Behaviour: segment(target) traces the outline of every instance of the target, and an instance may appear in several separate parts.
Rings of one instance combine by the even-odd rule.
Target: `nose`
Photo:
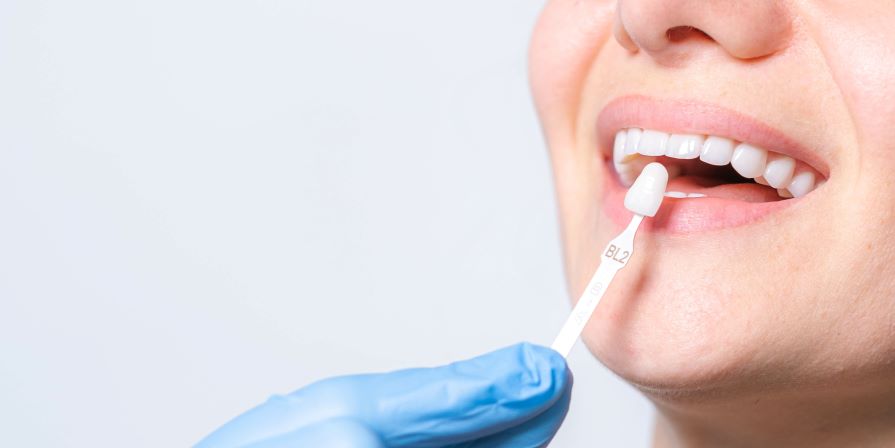
[[[779,51],[787,45],[793,32],[792,15],[783,0],[618,0],[614,29],[615,39],[632,53],[643,49],[660,62],[671,63],[686,57],[708,43],[717,45],[733,57],[746,60],[764,57]]]

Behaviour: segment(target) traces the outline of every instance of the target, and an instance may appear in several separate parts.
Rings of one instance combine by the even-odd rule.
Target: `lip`
[[[646,231],[679,234],[697,233],[741,226],[759,221],[767,215],[782,210],[802,201],[804,198],[770,202],[750,202],[710,197],[690,199],[678,199],[666,197],[655,217],[645,221],[641,227]],[[612,176],[604,176],[604,212],[619,227],[625,227],[633,214],[624,207],[624,200],[627,190]],[[697,189],[690,192],[699,192]]]
[[[610,102],[600,113],[597,124],[598,140],[607,169],[607,174],[611,172],[611,152],[615,135],[619,129],[634,127],[654,129],[672,133],[692,133],[722,136],[756,145],[797,159],[809,165],[827,179],[829,170],[825,160],[779,131],[753,118],[720,106],[695,101],[677,100],[659,100],[636,95],[617,98]],[[712,197],[693,199],[680,199],[666,198],[656,217],[645,222],[644,230],[667,233],[693,233],[740,226],[756,222],[769,215],[814,196],[815,191],[801,198],[767,202],[754,202]],[[623,206],[626,190],[613,175],[605,175],[604,180],[604,210],[608,217],[620,226],[625,225],[632,215]]]

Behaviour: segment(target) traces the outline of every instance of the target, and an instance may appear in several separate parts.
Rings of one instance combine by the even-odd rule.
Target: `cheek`
[[[857,2],[829,1],[821,2],[823,10],[808,14],[811,28],[818,31],[814,33],[824,57],[831,70],[835,82],[843,95],[856,130],[856,139],[862,150],[860,169],[871,169],[882,161],[889,167],[895,165],[895,158],[892,154],[895,131],[895,79],[895,30],[891,25],[895,19],[895,3],[887,0],[865,2]]]
[[[550,148],[567,145],[574,134],[574,117],[577,111],[583,84],[599,50],[611,36],[612,24],[615,2],[610,0],[553,0],[548,2],[539,19],[533,33],[529,54],[529,64],[532,92]],[[554,158],[563,156],[554,152]]]
[[[540,16],[534,31],[530,47],[529,67],[532,93],[550,154],[556,183],[557,198],[562,215],[561,226],[566,249],[565,254],[567,272],[590,271],[593,266],[579,266],[582,260],[575,248],[590,247],[597,243],[593,225],[598,221],[596,199],[599,195],[598,167],[591,163],[587,147],[582,150],[576,146],[576,122],[585,83],[600,50],[612,35],[612,22],[615,0],[550,0]],[[573,274],[569,279],[575,283]]]
[[[851,305],[849,310],[851,322],[841,323],[846,340],[865,339],[851,342],[853,346],[871,347],[888,354],[880,355],[883,359],[895,359],[895,302],[891,299],[895,294],[895,197],[895,182],[892,175],[895,165],[895,66],[895,30],[891,25],[895,19],[895,3],[888,0],[853,2],[838,0],[822,0],[817,3],[818,12],[809,16],[817,39],[838,87],[843,94],[855,132],[855,145],[848,163],[843,170],[843,179],[835,183],[839,206],[829,219],[839,232],[823,244],[836,250],[835,258],[829,258],[829,268],[840,280],[843,301]]]

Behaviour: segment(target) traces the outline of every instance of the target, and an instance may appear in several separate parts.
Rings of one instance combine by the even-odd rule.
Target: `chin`
[[[760,326],[772,323],[768,319],[751,314],[761,312],[760,307],[750,306],[754,297],[737,296],[733,285],[709,281],[724,272],[711,272],[712,266],[699,266],[708,274],[695,280],[680,276],[670,255],[645,256],[650,247],[641,247],[641,257],[619,273],[582,335],[585,345],[605,366],[655,400],[699,399],[731,394],[757,384],[756,378],[762,378],[763,366],[773,362],[764,355],[776,352],[771,340],[774,330]],[[674,255],[689,259],[688,249]],[[724,271],[725,267],[715,266],[716,271]]]

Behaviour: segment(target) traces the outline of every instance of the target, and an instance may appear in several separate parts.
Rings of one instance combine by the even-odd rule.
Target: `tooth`
[[[762,175],[765,171],[768,154],[766,150],[742,142],[735,150],[731,160],[731,164],[736,171],[742,176],[746,178],[754,178]]]
[[[768,182],[764,177],[765,176],[759,176],[755,178],[754,177],[755,182],[762,185],[769,186],[770,186]]]
[[[619,152],[624,153],[624,150],[627,133],[623,129],[616,134],[614,142],[614,154],[618,154]]]
[[[625,154],[630,155],[636,154],[643,131],[638,128],[630,128],[627,132],[626,140],[625,145]]]
[[[665,194],[666,197],[674,198],[679,199],[686,198],[688,195],[686,193],[675,191],[667,191]]]
[[[801,197],[809,193],[814,189],[815,183],[815,176],[813,172],[809,171],[804,171],[793,176],[792,180],[787,189],[794,197]]]
[[[791,182],[795,165],[795,160],[789,157],[779,155],[775,155],[769,159],[763,176],[767,181],[769,186],[776,188],[784,188]]]
[[[662,132],[651,130],[644,130],[641,136],[637,147],[640,154],[651,156],[661,156],[665,155],[667,143],[669,139],[669,134]]]
[[[732,140],[720,137],[710,136],[705,141],[702,148],[700,159],[706,163],[718,166],[722,166],[731,162],[734,147],[734,143]]]
[[[681,159],[694,159],[699,157],[706,137],[700,135],[680,134],[672,134],[668,140],[665,155],[671,157]]]
[[[625,148],[627,132],[623,130],[617,133],[615,137],[613,148],[613,160],[616,164],[616,168],[618,168],[618,164],[622,163],[628,160],[625,153]]]
[[[627,131],[619,131],[616,135],[613,147],[613,165],[621,183],[626,187],[630,187],[645,165],[653,161],[653,158],[648,158],[636,153],[629,155],[625,153],[627,138]]]
[[[629,160],[616,166],[616,170],[619,175],[619,178],[622,184],[626,187],[630,187],[634,182],[646,165],[655,161],[655,157],[648,157],[637,154],[633,157],[629,157]]]
[[[793,195],[786,189],[778,189],[778,195],[784,198],[793,198]]]
[[[689,198],[703,198],[708,197],[704,194],[698,193],[690,193],[686,196]]]

